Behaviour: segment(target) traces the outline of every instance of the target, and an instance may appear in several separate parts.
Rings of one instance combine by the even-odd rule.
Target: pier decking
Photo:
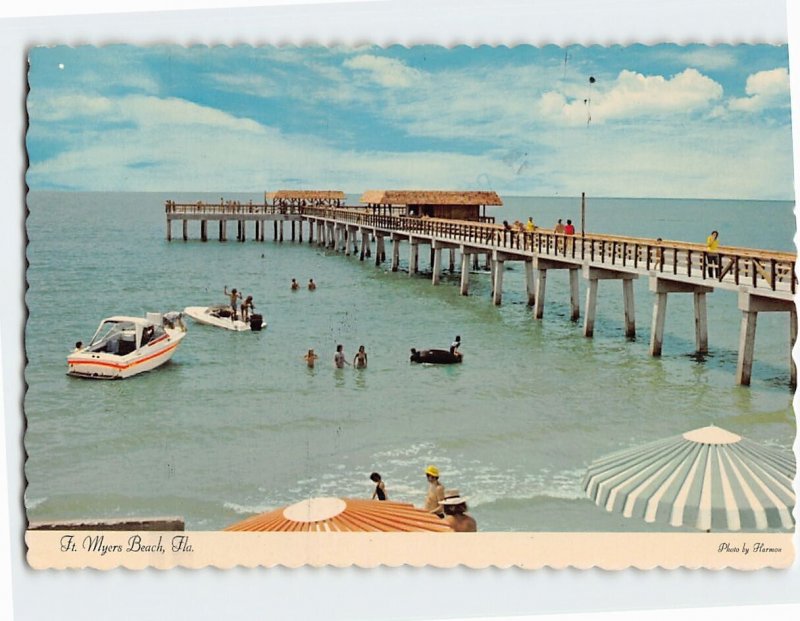
[[[182,204],[166,202],[167,240],[172,240],[172,221],[182,221],[182,240],[188,240],[188,222],[200,221],[200,239],[208,241],[208,221],[218,222],[218,240],[227,241],[227,221],[237,221],[237,242],[246,241],[248,222],[254,222],[253,240],[264,242],[267,223],[273,223],[273,241],[284,241],[284,222],[291,223],[290,240],[302,242],[305,226],[309,242],[364,259],[374,257],[377,266],[386,260],[386,240],[391,242],[390,262],[392,271],[399,271],[400,243],[407,243],[410,277],[419,272],[419,246],[430,246],[432,283],[439,284],[444,251],[448,251],[450,270],[455,272],[456,252],[460,254],[460,292],[468,295],[470,272],[482,256],[491,271],[493,304],[502,302],[504,264],[514,260],[524,263],[527,298],[537,320],[544,317],[547,275],[549,270],[569,270],[571,317],[575,322],[580,319],[579,271],[586,283],[583,335],[593,337],[599,282],[618,279],[622,284],[625,335],[633,338],[636,331],[633,280],[647,276],[650,290],[655,294],[649,351],[652,356],[661,356],[668,294],[689,293],[693,296],[696,352],[708,352],[706,295],[720,289],[737,292],[741,319],[736,382],[747,386],[750,382],[754,353],[757,317],[760,312],[786,312],[789,318],[790,383],[795,388],[798,374],[790,353],[797,337],[797,315],[794,302],[797,284],[794,253],[723,246],[711,256],[704,245],[677,241],[591,234],[565,235],[548,229],[512,230],[490,222],[445,219],[378,213],[374,207],[345,207],[342,193],[322,192],[312,201],[275,194],[262,204],[229,202]]]

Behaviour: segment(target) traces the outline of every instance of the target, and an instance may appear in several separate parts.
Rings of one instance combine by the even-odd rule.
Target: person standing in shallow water
[[[376,483],[376,486],[371,499],[375,501],[376,497],[379,501],[383,501],[388,500],[388,496],[385,490],[385,486],[379,473],[373,472],[370,476],[371,480]]]
[[[299,288],[299,283],[297,283],[296,279],[292,278],[291,283],[291,290],[294,291],[298,290]]]
[[[308,290],[312,291],[316,290],[317,287],[315,282],[314,281],[312,277],[310,280],[309,278],[308,289]]]
[[[365,351],[365,346],[361,345],[358,350],[354,358],[353,364],[354,368],[363,369],[367,367],[367,355]]]
[[[315,354],[314,349],[309,349],[304,359],[307,363],[308,368],[314,368],[315,362],[318,358],[318,355]]]
[[[336,352],[334,356],[334,364],[337,369],[343,369],[345,365],[349,365],[350,364],[346,359],[345,355],[343,351],[343,345],[338,344],[336,348]]]

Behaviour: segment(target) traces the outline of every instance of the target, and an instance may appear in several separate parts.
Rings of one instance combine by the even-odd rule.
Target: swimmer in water
[[[306,361],[308,368],[314,368],[315,362],[318,358],[318,355],[315,354],[314,349],[309,349],[307,355],[302,358]]]
[[[365,346],[361,345],[358,350],[354,358],[353,366],[358,369],[363,369],[367,367],[367,355],[365,351]]]

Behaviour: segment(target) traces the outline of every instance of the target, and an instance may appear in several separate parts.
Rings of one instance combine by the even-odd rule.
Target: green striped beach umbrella
[[[792,529],[794,524],[792,513],[795,497],[792,485],[796,468],[793,454],[783,454],[720,428],[709,426],[635,448],[621,451],[595,461],[588,467],[583,486],[589,497],[598,505],[611,512],[620,512],[626,517],[639,517],[648,522],[666,523],[676,527],[691,526],[704,531],[783,528]]]

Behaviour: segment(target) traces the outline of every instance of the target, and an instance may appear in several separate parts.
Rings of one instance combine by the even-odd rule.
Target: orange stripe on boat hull
[[[126,364],[117,363],[100,360],[85,360],[67,359],[68,365],[88,365],[114,368],[123,371],[164,355],[172,351],[180,344],[179,340],[170,346],[159,352],[143,358],[141,358]]]

